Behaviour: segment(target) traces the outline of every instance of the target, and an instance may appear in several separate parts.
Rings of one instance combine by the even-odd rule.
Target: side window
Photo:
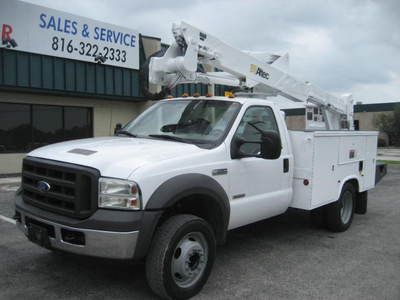
[[[241,121],[237,129],[234,137],[241,139],[247,142],[255,142],[243,144],[240,150],[244,153],[250,155],[256,155],[260,153],[261,134],[259,130],[266,131],[272,131],[279,132],[274,114],[270,107],[262,106],[253,106],[248,108],[243,116]]]

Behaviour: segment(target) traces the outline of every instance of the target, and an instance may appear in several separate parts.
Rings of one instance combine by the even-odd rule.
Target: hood
[[[54,144],[37,149],[27,154],[30,156],[48,159],[92,167],[99,170],[102,176],[121,178],[128,178],[133,171],[146,164],[153,163],[181,156],[186,156],[191,155],[197,152],[206,151],[194,145],[179,142],[150,139],[123,137],[104,137],[102,138],[94,138],[70,141]]]

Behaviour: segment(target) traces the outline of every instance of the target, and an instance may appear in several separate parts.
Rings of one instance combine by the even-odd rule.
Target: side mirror
[[[269,132],[262,131],[261,142],[256,142],[248,141],[238,138],[232,140],[231,147],[231,158],[233,159],[247,157],[259,157],[265,159],[276,159],[280,157],[282,148],[281,141],[279,134],[273,131],[267,131]]]
[[[275,159],[279,158],[281,154],[282,148],[281,140],[279,134],[274,131],[269,131],[267,132],[263,132],[261,140],[261,157],[265,159]]]
[[[114,130],[114,134],[118,133],[118,130],[119,132],[122,128],[122,124],[121,123],[117,123],[115,126]]]

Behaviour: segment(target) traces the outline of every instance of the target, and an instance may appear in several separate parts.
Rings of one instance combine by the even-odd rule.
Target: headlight
[[[99,181],[98,206],[102,208],[119,209],[129,209],[136,210],[140,209],[141,205],[140,193],[138,185],[132,181],[123,180],[111,178],[100,178]]]

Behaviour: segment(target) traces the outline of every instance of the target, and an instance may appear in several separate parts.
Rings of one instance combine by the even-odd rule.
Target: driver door
[[[264,159],[259,156],[262,145],[254,142],[261,142],[261,131],[274,131],[279,134],[278,126],[272,108],[267,106],[250,106],[246,110],[238,126],[231,142],[232,147],[232,141],[237,138],[254,143],[245,143],[240,147],[240,151],[249,157],[231,159],[230,175],[231,195],[231,215],[229,227],[231,229],[241,226],[282,213],[287,209],[290,195],[288,184],[289,180],[289,173],[284,169],[283,154],[277,159]]]

